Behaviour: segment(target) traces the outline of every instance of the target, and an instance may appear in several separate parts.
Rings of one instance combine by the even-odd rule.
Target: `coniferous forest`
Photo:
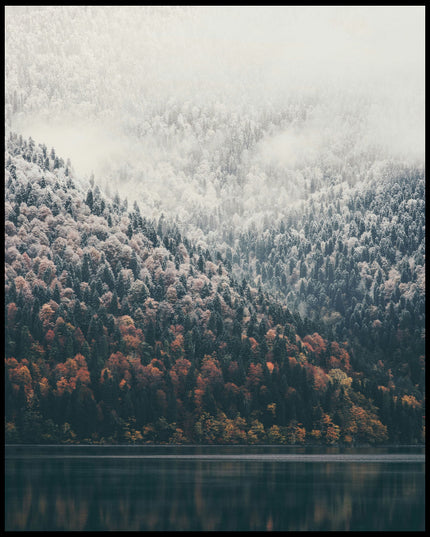
[[[75,443],[272,443],[276,444],[422,442],[424,433],[423,177],[403,173],[373,195],[371,189],[347,198],[344,212],[331,219],[330,196],[312,205],[302,219],[284,223],[254,239],[240,240],[235,251],[204,250],[182,235],[176,225],[147,219],[136,202],[132,207],[118,196],[107,198],[93,181],[86,192],[77,185],[72,167],[51,149],[12,133],[6,141],[5,292],[6,358],[5,364],[6,440],[10,442]],[[308,306],[304,316],[271,295],[266,281]],[[235,258],[248,278],[237,279],[231,272]],[[394,208],[397,226],[377,226],[378,221],[392,217]],[[253,269],[260,277],[256,286]]]
[[[5,167],[5,442],[54,444],[313,444],[317,445],[422,444],[425,440],[425,183],[421,141],[421,71],[396,52],[397,41],[388,41],[376,56],[348,68],[356,51],[348,49],[331,68],[332,51],[299,49],[298,56],[277,49],[287,23],[293,36],[298,19],[280,16],[279,29],[263,10],[255,37],[254,11],[220,11],[217,28],[212,29],[210,10],[177,7],[103,8],[96,6],[9,7],[6,24]],[[339,42],[358,31],[354,17],[345,12]],[[370,43],[376,30],[370,22],[361,28]],[[394,55],[407,72],[390,63]],[[310,25],[308,38],[319,29]]]

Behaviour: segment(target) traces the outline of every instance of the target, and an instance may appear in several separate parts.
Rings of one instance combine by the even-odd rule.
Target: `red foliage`
[[[249,387],[254,387],[254,388],[261,384],[263,381],[263,372],[262,365],[260,364],[255,364],[251,363],[249,366],[246,382],[246,386]]]
[[[184,338],[182,334],[178,334],[174,341],[170,344],[170,349],[174,356],[178,356],[182,354],[183,354],[184,350],[183,346],[184,344]]]
[[[326,350],[327,346],[327,342],[316,332],[312,335],[307,335],[303,338],[303,342],[311,346],[311,348],[317,358],[320,359],[322,355]]]
[[[351,369],[350,361],[350,357],[346,349],[342,347],[336,342],[332,342],[330,348],[330,352],[331,354],[329,362],[330,364],[330,368],[339,368],[348,373]]]
[[[129,369],[130,367],[130,363],[124,355],[119,351],[112,354],[106,362],[105,367],[102,371],[101,374],[100,382],[103,382],[105,370],[109,371],[113,376],[117,378],[119,383],[124,377],[127,381],[131,376]]]
[[[175,390],[175,394],[183,393],[185,386],[185,381],[189,370],[191,366],[191,362],[188,360],[183,358],[179,358],[174,364],[171,369],[169,373]]]

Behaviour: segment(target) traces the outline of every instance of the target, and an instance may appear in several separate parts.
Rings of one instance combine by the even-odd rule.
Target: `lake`
[[[243,531],[332,530],[421,531],[425,529],[425,447],[389,447],[367,448],[266,446],[9,446],[5,447],[5,530],[94,530],[158,530]]]

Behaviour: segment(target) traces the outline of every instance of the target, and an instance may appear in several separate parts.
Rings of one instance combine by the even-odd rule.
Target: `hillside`
[[[355,350],[355,366],[369,374],[377,366],[377,375],[394,374],[393,383],[411,392],[415,389],[422,393],[425,388],[424,370],[425,302],[425,177],[420,170],[392,166],[383,172],[355,187],[335,186],[310,197],[300,210],[293,211],[277,225],[270,226],[262,233],[254,229],[242,234],[230,250],[235,274],[248,274],[253,280],[284,300],[291,309],[305,315],[320,324],[320,328],[337,339],[350,341]]]
[[[92,178],[88,184],[53,150],[11,133],[6,140],[5,212],[6,442],[96,442],[298,443],[422,442],[424,398],[422,380],[423,360],[409,361],[401,383],[397,370],[371,360],[373,369],[364,364],[362,351],[356,356],[355,340],[343,337],[352,320],[348,315],[331,334],[318,334],[319,324],[307,274],[299,272],[320,270],[318,252],[332,256],[333,270],[350,271],[342,254],[343,236],[310,246],[303,240],[289,265],[285,283],[292,285],[291,275],[298,272],[309,298],[307,310],[297,314],[298,303],[289,309],[250,279],[235,279],[226,250],[211,251],[187,238],[169,218],[148,219],[135,201],[130,208],[125,198],[107,196]],[[400,294],[394,313],[401,316],[399,327],[416,338],[405,312],[420,316],[420,254],[414,254],[415,266],[401,264],[400,281],[390,290],[383,260],[378,261],[383,270],[371,270],[367,290],[377,297],[386,289]],[[406,206],[420,213],[420,180],[415,183],[399,183],[400,193],[410,187],[418,201]],[[419,245],[410,244],[412,223],[399,244],[399,251],[415,252]],[[362,248],[357,250],[367,264],[372,263],[369,241],[368,261]],[[281,236],[292,242],[295,235],[282,230]],[[311,231],[320,237],[322,230],[318,224]],[[420,341],[411,353],[421,352]],[[386,320],[377,311],[375,320]],[[354,309],[354,322],[361,321]],[[367,218],[360,236],[366,232]]]
[[[136,200],[146,217],[158,220],[161,214],[177,219],[187,237],[217,247],[224,241],[229,245],[253,225],[262,233],[281,221],[308,196],[341,184],[345,190],[371,178],[378,184],[388,166],[424,167],[424,34],[419,10],[338,7],[333,14],[324,7],[274,7],[194,6],[7,6],[5,24],[7,62],[5,66],[5,112],[7,129],[38,139],[70,159],[83,176],[95,173],[99,187],[128,198],[131,205]]]

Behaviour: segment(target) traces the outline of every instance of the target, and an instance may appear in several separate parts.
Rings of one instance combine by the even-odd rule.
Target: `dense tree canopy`
[[[279,230],[269,229],[265,235],[240,240],[238,248],[207,249],[187,238],[170,218],[148,219],[136,203],[130,208],[126,199],[106,196],[93,180],[86,185],[53,150],[13,134],[6,139],[5,264],[5,361],[6,441],[11,442],[101,442],[302,443],[423,442],[424,386],[424,360],[420,327],[423,321],[423,292],[424,264],[421,177],[393,181],[392,208],[384,200],[384,193],[348,197],[337,220],[323,216],[334,208],[324,198],[318,211],[310,205],[302,226],[282,223]],[[288,306],[262,288],[267,281],[275,282],[289,297]],[[365,329],[375,348],[365,360],[369,345],[361,343]],[[383,354],[387,344],[395,345],[402,356]],[[357,212],[357,205],[366,202],[365,211]],[[393,231],[394,209],[399,226]],[[330,319],[320,319],[322,308]]]

